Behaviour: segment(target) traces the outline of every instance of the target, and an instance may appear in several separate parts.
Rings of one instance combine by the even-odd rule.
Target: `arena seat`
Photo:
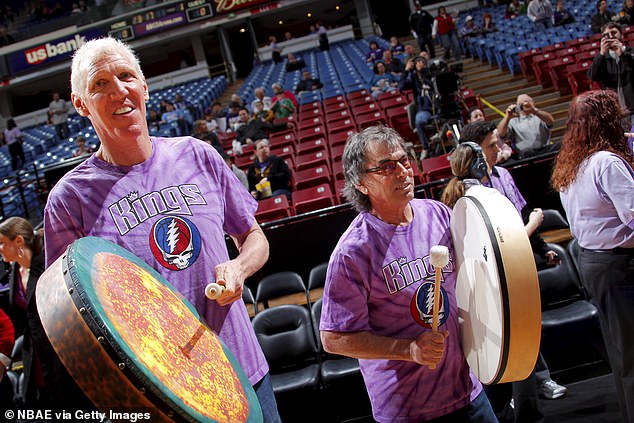
[[[334,206],[335,202],[330,185],[327,183],[303,189],[294,191],[292,195],[292,202],[296,214],[301,214],[327,207]]]
[[[312,151],[296,156],[295,164],[297,172],[307,169],[324,164],[325,165],[329,165],[330,161],[330,157],[328,151],[326,147],[325,140],[321,140],[323,144],[320,149],[316,151]]]
[[[258,208],[255,214],[256,220],[260,223],[281,219],[292,215],[292,209],[285,195],[280,195],[268,198],[258,201]]]
[[[295,187],[297,191],[302,191],[305,189],[321,185],[319,184],[326,184],[330,185],[332,179],[330,170],[327,161],[319,162],[311,167],[304,167],[303,169],[295,171]],[[297,207],[294,200],[293,204]]]

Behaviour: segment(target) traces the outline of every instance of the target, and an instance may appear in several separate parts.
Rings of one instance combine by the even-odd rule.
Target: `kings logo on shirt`
[[[156,260],[165,268],[176,271],[186,269],[192,265],[197,259],[201,250],[201,243],[200,234],[196,226],[186,218],[177,216],[169,216],[160,219],[153,225],[149,240],[151,250]]]

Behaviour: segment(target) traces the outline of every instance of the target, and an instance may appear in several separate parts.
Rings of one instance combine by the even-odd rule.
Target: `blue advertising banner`
[[[75,51],[89,40],[105,35],[104,31],[100,29],[93,29],[70,35],[57,39],[19,51],[14,52],[7,55],[9,69],[12,74],[16,74],[37,69],[70,58]]]

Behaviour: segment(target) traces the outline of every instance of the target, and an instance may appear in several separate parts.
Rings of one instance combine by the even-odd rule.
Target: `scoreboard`
[[[188,23],[210,18],[215,15],[214,0],[192,0],[173,3],[166,5],[160,5],[156,7],[131,16],[116,22],[111,23],[107,29],[108,35],[125,41],[130,40],[161,31],[184,25]]]

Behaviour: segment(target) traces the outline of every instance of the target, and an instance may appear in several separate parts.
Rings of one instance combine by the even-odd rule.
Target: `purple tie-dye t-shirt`
[[[331,257],[328,267],[320,329],[325,331],[346,332],[367,331],[380,336],[415,339],[424,331],[431,330],[434,271],[429,262],[429,251],[433,245],[446,245],[450,252],[450,263],[443,269],[442,296],[439,330],[449,330],[444,358],[435,371],[407,360],[360,359],[360,365],[372,405],[374,418],[381,422],[417,422],[445,415],[465,406],[481,392],[482,386],[470,372],[460,344],[460,334],[455,294],[456,278],[455,259],[450,230],[451,210],[443,204],[432,200],[412,200],[414,218],[408,226],[396,226],[386,223],[366,212],[360,212],[340,239]]]
[[[205,298],[204,289],[207,284],[215,280],[214,269],[216,265],[229,260],[224,234],[238,235],[246,232],[253,224],[257,204],[214,148],[203,142],[190,137],[175,138],[152,138],[153,149],[151,158],[135,166],[115,166],[99,159],[94,155],[62,178],[51,191],[44,213],[45,245],[47,266],[56,260],[74,240],[86,236],[95,236],[112,241],[132,252],[156,270],[192,303],[196,309],[214,331],[219,334],[236,357],[252,383],[259,381],[268,371],[268,366],[254,332],[242,299],[223,307]]]

